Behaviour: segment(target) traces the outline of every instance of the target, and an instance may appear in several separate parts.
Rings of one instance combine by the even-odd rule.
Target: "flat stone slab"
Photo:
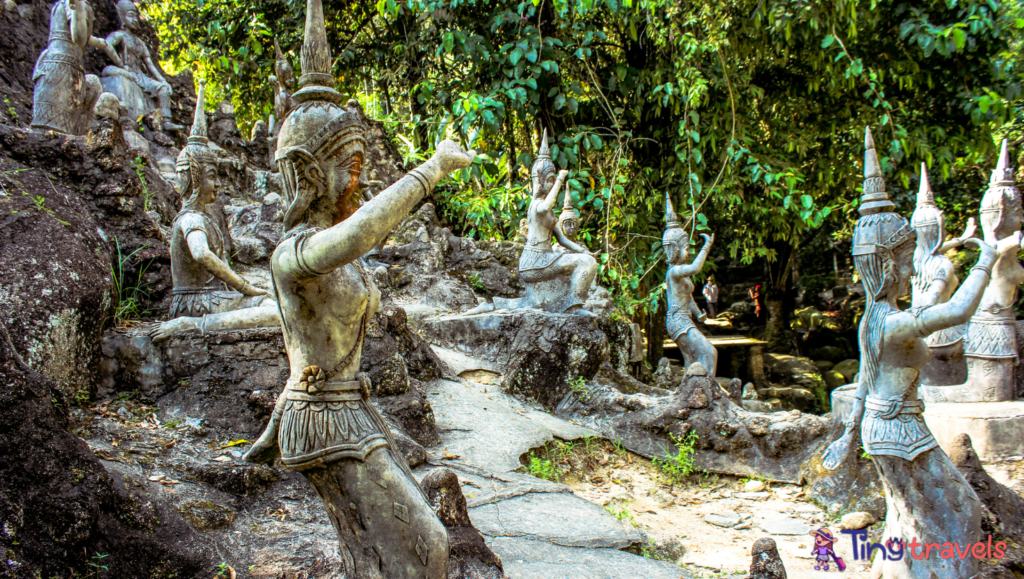
[[[734,498],[742,499],[747,500],[762,500],[770,498],[770,494],[764,490],[759,492],[736,492],[731,495]]]
[[[618,520],[611,516],[600,507],[570,493],[532,493],[469,509],[470,517],[476,527],[485,535],[492,537],[523,537],[569,547],[605,548],[622,549],[642,540],[636,529],[628,529]]]
[[[774,519],[768,519],[760,521],[758,525],[762,530],[771,535],[808,535],[812,529],[805,523],[797,519],[791,518],[776,518]]]
[[[719,514],[713,513],[704,515],[704,521],[716,526],[727,528],[733,527],[740,522],[741,518],[738,514],[732,513],[725,513]]]
[[[473,357],[459,351],[442,347],[437,345],[430,345],[431,348],[438,357],[447,364],[454,374],[459,375],[466,371],[481,370],[485,370],[501,374],[501,368],[498,364],[492,361]]]
[[[599,436],[596,432],[541,411],[506,395],[498,385],[487,385],[466,381],[455,381],[439,379],[427,384],[426,391],[435,415],[436,424],[448,453],[457,456],[463,462],[476,467],[499,473],[514,471],[521,466],[519,456],[554,439],[572,440],[588,436]]]
[[[521,537],[488,537],[487,541],[492,550],[500,556],[507,576],[516,579],[616,579],[633,578],[656,579],[691,579],[693,575],[671,563],[645,558],[615,549],[591,549],[567,547]]]

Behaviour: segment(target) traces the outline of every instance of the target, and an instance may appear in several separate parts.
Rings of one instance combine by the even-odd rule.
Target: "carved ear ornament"
[[[321,368],[312,364],[303,369],[299,384],[300,388],[311,394],[315,394],[319,392],[327,379],[327,373]]]

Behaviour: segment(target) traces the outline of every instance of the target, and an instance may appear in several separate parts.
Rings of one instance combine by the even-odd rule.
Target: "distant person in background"
[[[761,299],[761,287],[763,287],[759,284],[752,288],[748,291],[750,298],[754,301],[755,307],[755,316],[760,320],[762,306]]]
[[[712,275],[703,288],[703,294],[706,299],[708,316],[713,319],[717,317],[717,304],[719,293],[719,291]]]

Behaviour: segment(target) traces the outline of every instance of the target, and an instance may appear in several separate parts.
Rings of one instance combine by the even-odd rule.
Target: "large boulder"
[[[0,435],[0,556],[4,562],[2,576],[21,579],[71,575],[85,577],[90,575],[89,556],[106,555],[102,562],[118,577],[184,576],[212,576],[215,556],[175,511],[129,485],[120,477],[107,472],[81,438],[68,432],[67,400],[56,383],[30,367],[17,352],[4,325],[0,324]]]
[[[760,393],[764,399],[776,398],[781,399],[785,407],[806,412],[827,412],[830,407],[828,394],[829,390],[818,366],[809,358],[773,353],[764,353],[764,367],[769,379],[773,385],[767,388],[768,392]]]

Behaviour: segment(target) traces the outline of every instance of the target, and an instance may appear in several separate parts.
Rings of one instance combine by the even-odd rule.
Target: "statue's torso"
[[[693,302],[692,292],[695,286],[690,276],[683,277],[673,276],[673,269],[679,266],[670,266],[666,276],[668,308],[666,318],[666,328],[669,334],[674,340],[678,341],[679,337],[686,333],[695,326],[691,316],[691,306]]]
[[[1024,280],[1024,269],[1017,260],[1015,253],[1011,252],[1001,255],[993,267],[991,279],[984,293],[976,315],[997,318],[1005,318],[1011,321],[1015,318],[1012,307],[1016,296],[1017,285]]]
[[[203,231],[206,235],[210,251],[220,259],[224,259],[225,245],[219,229],[210,217],[204,213],[196,210],[187,210],[180,213],[175,219],[171,233],[170,252],[173,284],[175,288],[192,288],[207,287],[218,289],[223,287],[223,283],[194,258],[188,246],[187,240],[188,234],[194,231]]]
[[[148,53],[148,49],[141,39],[126,30],[121,30],[122,38],[122,50],[121,56],[126,69],[137,74],[147,75],[148,71],[145,61],[145,58]]]
[[[538,210],[542,200],[532,199],[528,214],[528,226],[527,243],[520,257],[519,266],[519,272],[527,272],[545,269],[557,260],[561,254],[554,252],[551,242],[554,228],[557,222],[554,213],[550,209],[544,210]]]

